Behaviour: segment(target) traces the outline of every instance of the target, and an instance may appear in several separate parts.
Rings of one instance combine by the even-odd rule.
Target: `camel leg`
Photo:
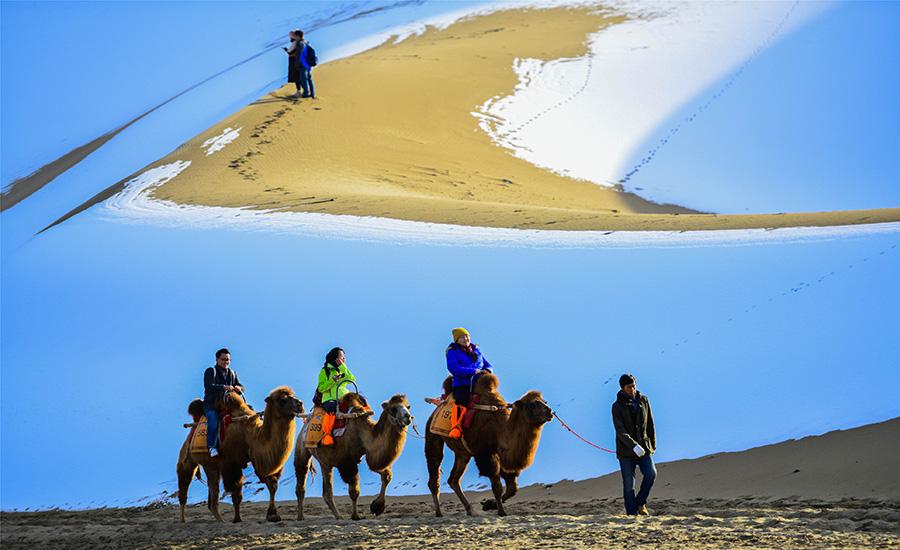
[[[295,492],[297,500],[297,520],[300,521],[304,519],[304,514],[303,509],[305,497],[305,490],[310,463],[312,455],[306,452],[306,449],[301,449],[298,443],[298,448],[295,452],[295,457],[294,464],[295,468],[296,486]]]
[[[339,470],[342,478],[348,485],[348,491],[351,502],[351,520],[359,520],[361,519],[358,512],[358,500],[360,493],[360,478],[357,464],[353,464],[352,466]]]
[[[481,502],[483,510],[487,510],[492,509],[496,506],[499,516],[505,516],[506,514],[503,504],[502,496],[503,488],[500,475],[500,460],[498,455],[494,454],[480,457],[475,457],[476,465],[480,475],[488,477],[491,482],[491,488],[495,499]]]
[[[471,516],[475,515],[470,504],[467,499],[460,485],[460,482],[466,470],[469,461],[469,457],[460,454],[456,454],[454,464],[449,477],[448,483],[462,503],[466,511],[467,515]]]
[[[266,517],[267,521],[273,522],[277,522],[281,521],[280,515],[278,514],[275,502],[275,498],[278,486],[278,476],[274,475],[266,477],[264,481],[269,491],[269,504]]]
[[[208,491],[208,507],[211,512],[217,521],[222,522],[224,521],[219,511],[220,472],[214,468],[205,469],[207,475]]]
[[[231,495],[234,512],[233,523],[238,523],[242,521],[240,510],[243,498],[243,470],[239,465],[231,464],[223,465],[221,472],[223,484],[226,493]]]
[[[384,512],[386,505],[386,490],[392,478],[392,472],[390,468],[388,468],[380,472],[381,480],[381,489],[379,494],[371,504],[370,509],[373,514],[377,516],[382,514]]]
[[[502,498],[502,503],[507,501],[517,494],[518,490],[518,482],[517,484],[518,473],[510,472],[501,472],[501,476],[505,482],[506,489]]]
[[[322,465],[322,479],[323,485],[322,496],[326,504],[332,512],[336,519],[343,519],[335,505],[333,495],[333,468]]]
[[[180,508],[180,522],[184,524],[186,520],[185,515],[186,505],[188,494],[188,490],[198,466],[194,463],[190,462],[186,462],[177,464],[178,493]]]
[[[425,444],[425,451],[429,477],[428,482],[428,487],[433,497],[434,507],[436,517],[442,517],[440,505],[440,486],[441,464],[443,459],[444,449],[444,442],[440,437],[430,432],[430,418],[426,427]]]
[[[496,498],[492,499],[486,499],[482,501],[482,509],[486,511],[498,509],[497,502],[505,503],[518,493],[518,485],[517,481],[518,473],[512,472],[501,472],[500,475],[505,483],[505,491],[502,497],[499,501]]]

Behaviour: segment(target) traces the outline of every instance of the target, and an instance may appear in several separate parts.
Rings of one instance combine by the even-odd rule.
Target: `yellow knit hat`
[[[458,327],[453,329],[452,330],[453,342],[457,342],[460,337],[464,335],[469,336],[469,332],[464,328]]]

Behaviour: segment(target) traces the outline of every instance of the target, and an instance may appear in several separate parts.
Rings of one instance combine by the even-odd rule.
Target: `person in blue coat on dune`
[[[464,416],[470,404],[470,392],[478,376],[486,372],[492,372],[492,366],[484,357],[478,346],[471,342],[469,333],[465,328],[459,327],[452,330],[453,341],[446,350],[447,369],[453,377],[452,392],[456,405],[452,421],[453,427],[450,432],[449,436],[455,438],[461,437],[460,422]]]

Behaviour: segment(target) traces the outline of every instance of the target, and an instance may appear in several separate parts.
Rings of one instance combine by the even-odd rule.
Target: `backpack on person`
[[[306,61],[309,67],[315,67],[317,64],[317,57],[316,53],[314,49],[311,45],[307,44],[306,47]]]

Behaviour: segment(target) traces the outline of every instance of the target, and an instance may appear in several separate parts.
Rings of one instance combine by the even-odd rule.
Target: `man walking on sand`
[[[656,437],[653,417],[648,398],[636,390],[636,378],[630,374],[624,374],[619,378],[620,390],[612,407],[612,417],[616,435],[616,453],[619,460],[624,488],[624,502],[627,515],[650,515],[646,504],[657,473],[651,456],[656,448]],[[640,469],[643,478],[637,497],[634,492],[635,472],[636,467]]]

